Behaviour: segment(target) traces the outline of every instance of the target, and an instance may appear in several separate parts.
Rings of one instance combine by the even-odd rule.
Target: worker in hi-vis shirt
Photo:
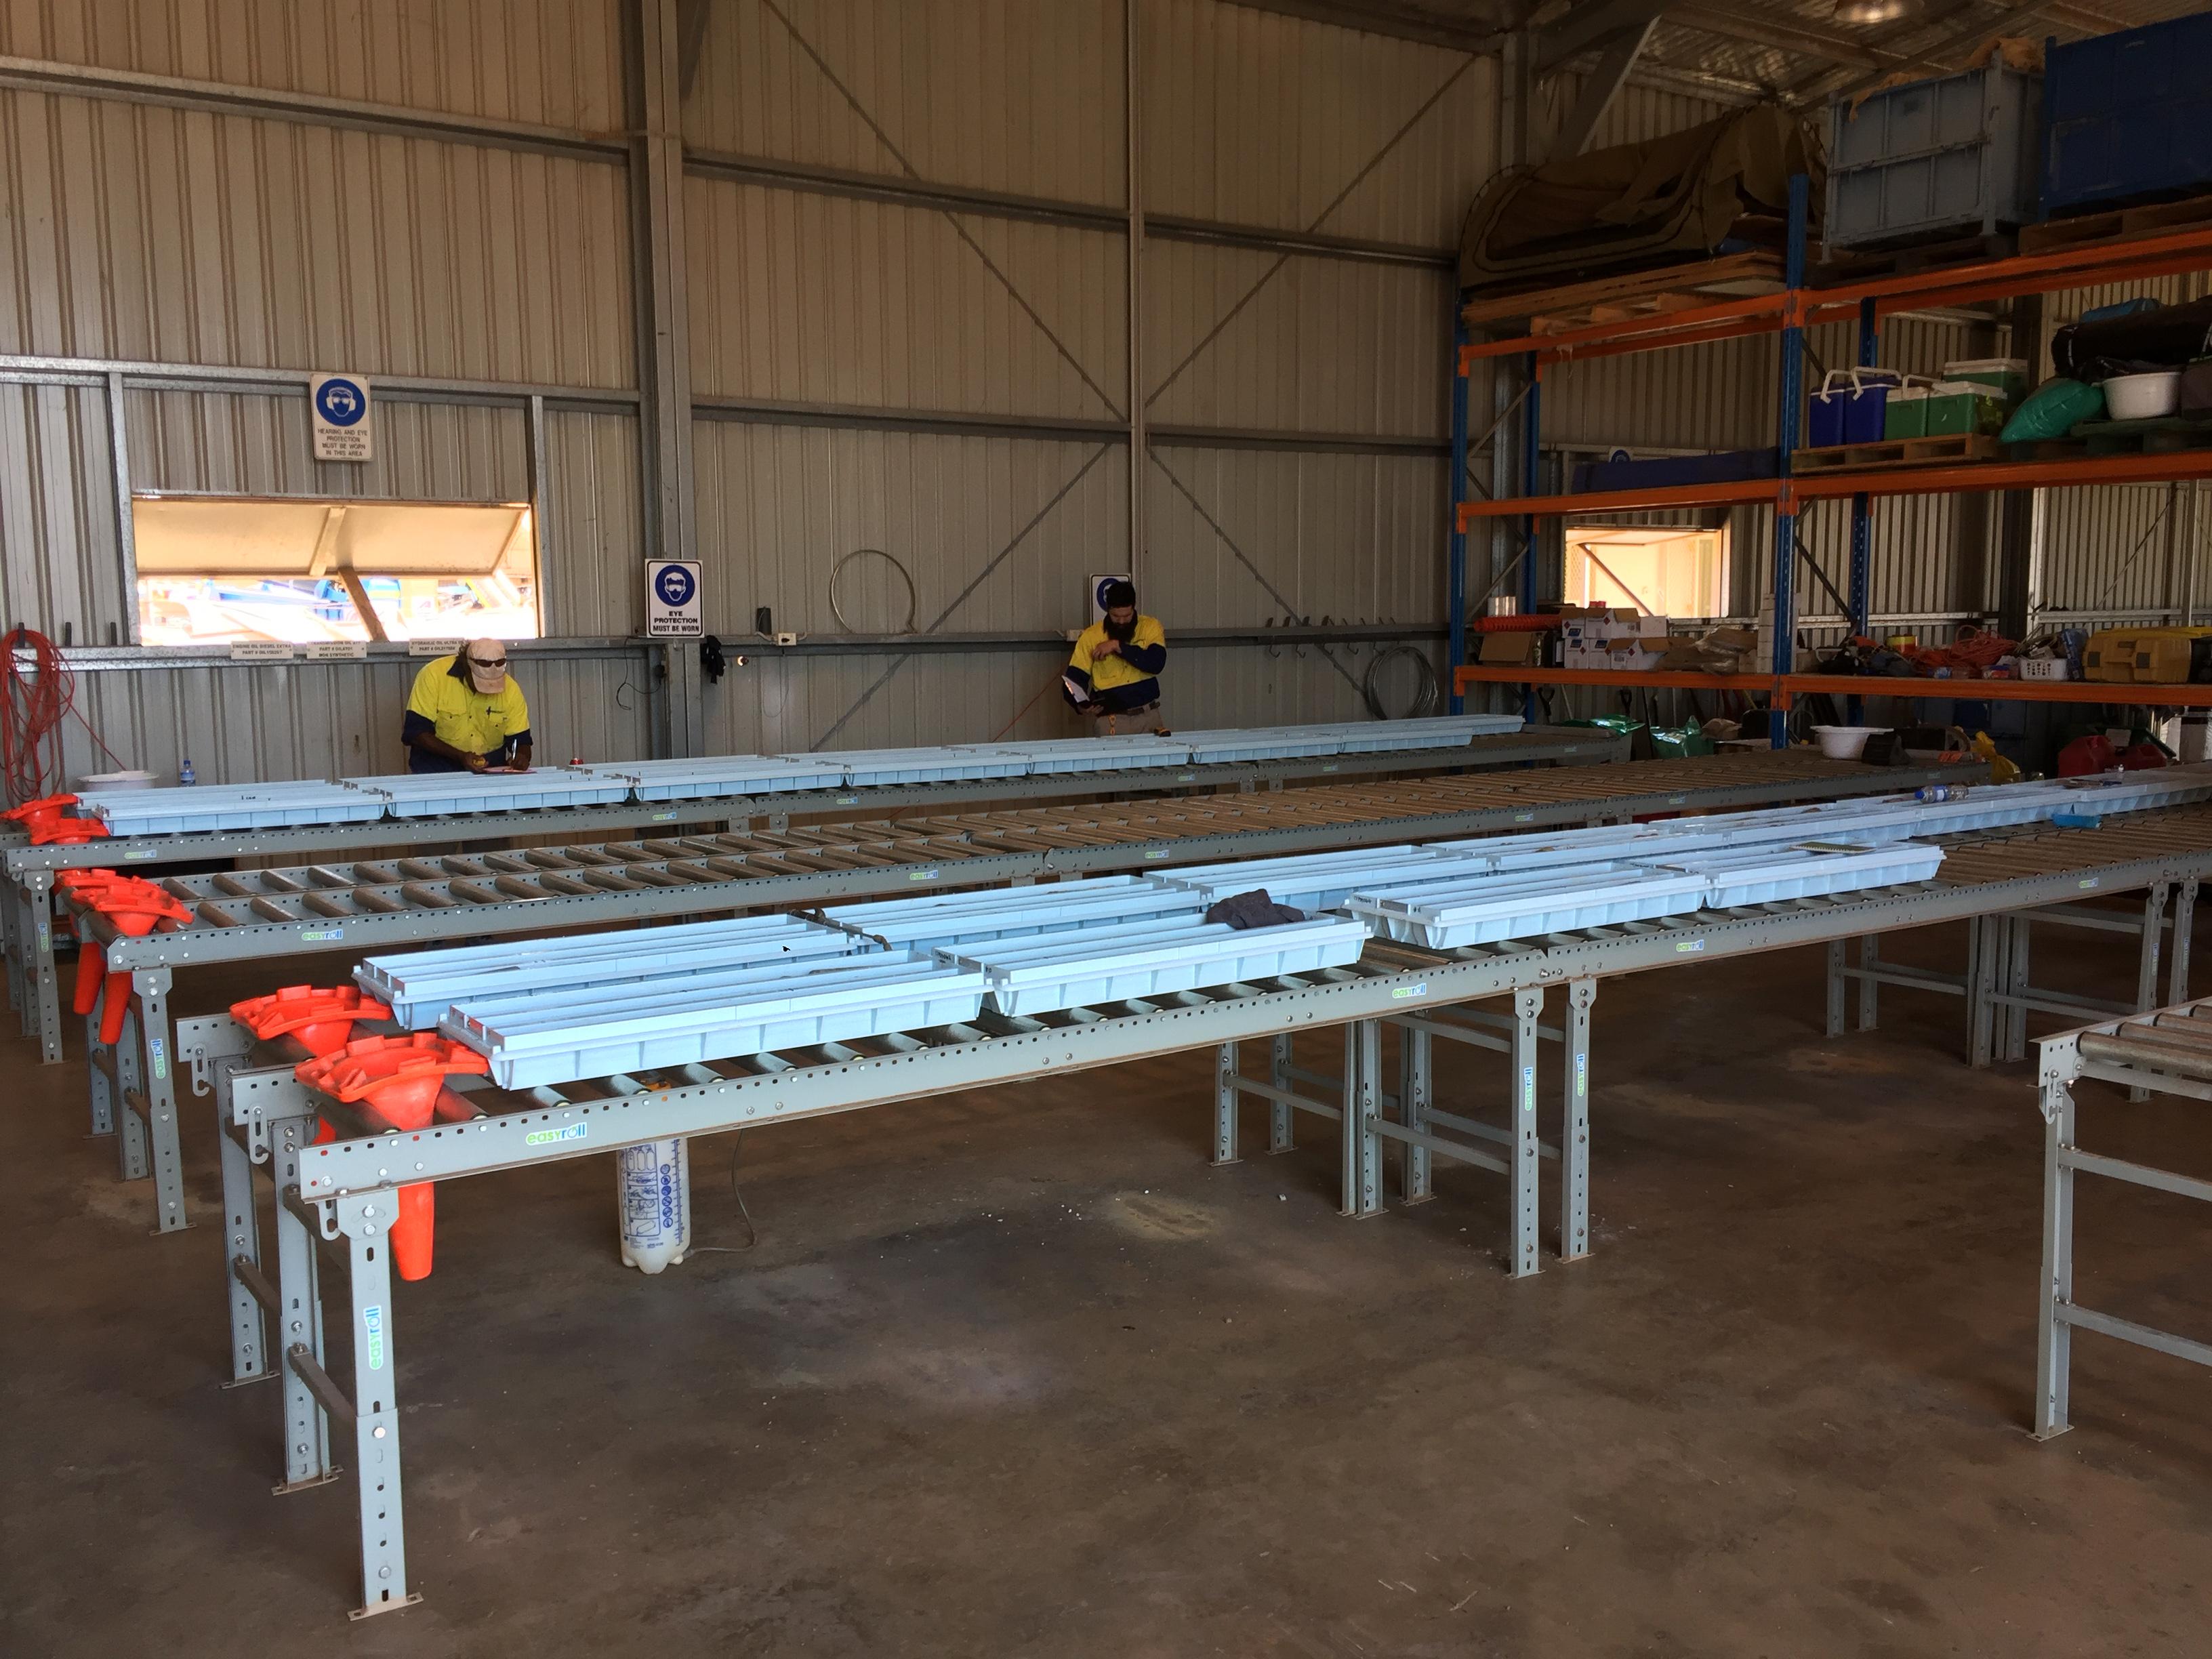
[[[522,692],[509,673],[506,644],[489,638],[474,641],[458,653],[433,659],[418,672],[407,702],[403,730],[410,773],[530,769],[532,748],[527,706]]]
[[[1105,583],[1101,596],[1105,614],[1079,635],[1061,681],[1069,704],[1093,719],[1097,736],[1161,730],[1159,675],[1166,659],[1165,635],[1158,619],[1138,612],[1134,587],[1125,580]]]

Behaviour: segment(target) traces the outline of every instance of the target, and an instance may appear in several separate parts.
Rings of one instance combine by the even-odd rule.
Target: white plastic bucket
[[[617,1154],[617,1219],[623,1263],[654,1275],[684,1259],[690,1246],[690,1188],[687,1142],[681,1137],[670,1137],[622,1149]]]
[[[2157,418],[2174,414],[2179,408],[2181,370],[2161,370],[2108,378],[2103,384],[2108,416],[2116,421]]]
[[[1869,738],[1887,728],[1838,726],[1815,726],[1812,731],[1824,755],[1837,759],[1861,759]]]
[[[124,770],[115,772],[85,775],[77,780],[77,793],[83,793],[147,788],[154,785],[154,774],[143,770]]]

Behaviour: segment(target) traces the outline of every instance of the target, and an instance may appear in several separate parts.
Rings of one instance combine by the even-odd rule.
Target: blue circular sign
[[[655,592],[662,603],[672,608],[679,608],[689,604],[696,593],[696,585],[690,570],[681,563],[663,566],[654,578]]]
[[[332,377],[323,381],[313,394],[317,411],[327,424],[347,428],[362,422],[368,414],[368,398],[359,384],[342,377]]]
[[[1094,588],[1094,599],[1097,608],[1103,611],[1107,609],[1106,590],[1112,584],[1130,580],[1127,576],[1110,574],[1098,577]]]

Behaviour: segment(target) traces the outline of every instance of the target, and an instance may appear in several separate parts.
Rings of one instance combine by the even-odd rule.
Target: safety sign
[[[703,608],[701,576],[702,563],[691,561],[652,560],[647,562],[648,636],[654,638],[698,638],[703,635]]]
[[[319,461],[368,462],[373,459],[370,384],[366,377],[349,374],[319,374],[310,380],[310,397],[314,459]]]

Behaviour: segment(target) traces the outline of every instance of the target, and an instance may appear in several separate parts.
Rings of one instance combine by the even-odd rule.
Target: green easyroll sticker
[[[569,1141],[580,1140],[588,1138],[589,1124],[585,1121],[558,1127],[532,1132],[526,1136],[526,1146],[533,1147]]]

